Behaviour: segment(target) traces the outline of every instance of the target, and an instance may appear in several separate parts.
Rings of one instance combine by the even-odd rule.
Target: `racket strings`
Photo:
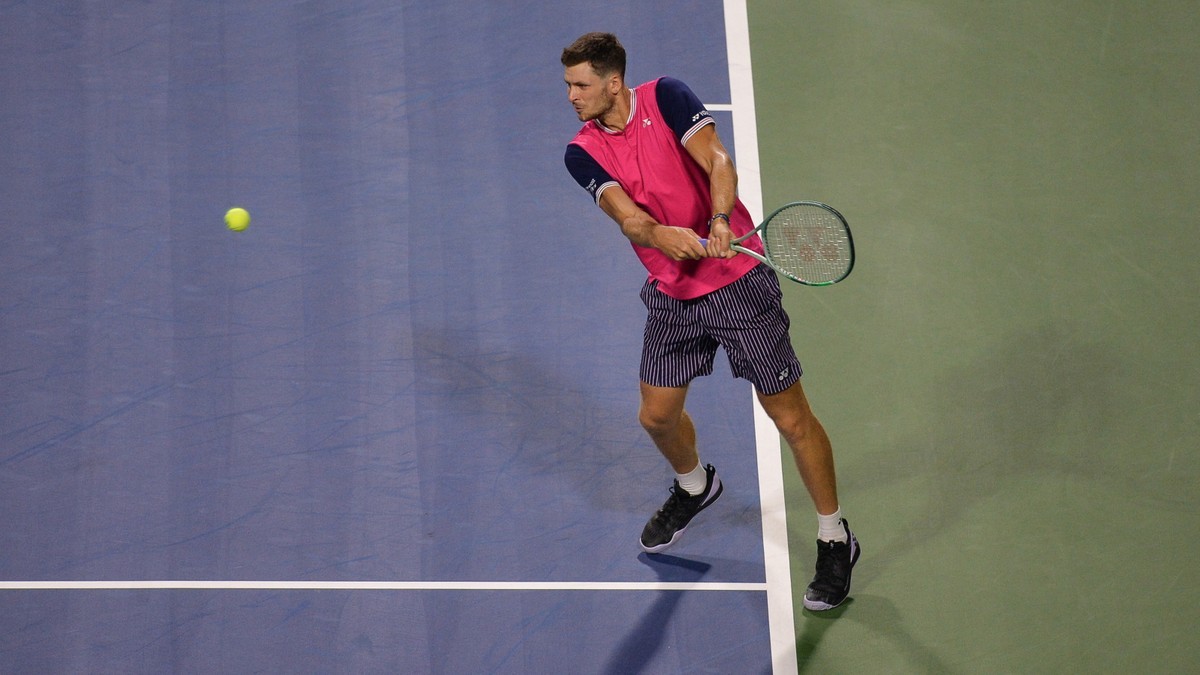
[[[763,241],[768,259],[782,272],[806,283],[814,284],[831,283],[844,277],[852,263],[853,253],[847,229],[842,221],[833,213],[815,205],[794,205],[775,214],[763,229]]]

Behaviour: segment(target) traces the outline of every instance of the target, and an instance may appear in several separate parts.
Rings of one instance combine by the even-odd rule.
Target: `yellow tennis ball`
[[[225,223],[229,230],[236,231],[241,231],[245,229],[249,226],[251,219],[250,214],[245,209],[238,207],[233,207],[225,214]]]

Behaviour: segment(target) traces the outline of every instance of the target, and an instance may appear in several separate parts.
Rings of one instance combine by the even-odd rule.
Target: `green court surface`
[[[1200,570],[1193,559],[1200,553],[1200,377],[1200,239],[1196,228],[1200,194],[1200,9],[1192,2],[797,2],[773,0],[749,3],[764,207],[799,198],[826,200],[846,214],[855,235],[859,263],[849,280],[832,288],[786,287],[786,300],[810,398],[834,441],[844,511],[864,545],[851,602],[825,616],[804,612],[798,604],[812,569],[816,518],[789,460],[786,466],[799,671],[861,673],[1197,672],[1200,668]]]

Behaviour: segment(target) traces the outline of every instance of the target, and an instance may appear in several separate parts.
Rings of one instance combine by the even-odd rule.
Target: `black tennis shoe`
[[[647,523],[640,537],[640,545],[647,553],[658,553],[673,545],[681,536],[690,522],[698,513],[716,500],[722,493],[723,487],[714,467],[710,464],[705,467],[707,481],[705,489],[700,495],[692,496],[675,481],[670,490],[670,496],[664,504]]]
[[[841,523],[848,536],[848,542],[833,542],[817,541],[818,552],[816,566],[816,573],[805,594],[803,602],[805,608],[812,611],[823,611],[835,608],[847,598],[850,590],[852,569],[860,555],[861,551],[856,538],[850,529],[846,519],[842,519]]]

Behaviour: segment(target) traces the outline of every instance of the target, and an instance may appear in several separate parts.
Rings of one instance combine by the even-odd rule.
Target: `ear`
[[[623,87],[623,78],[619,73],[615,73],[610,76],[607,83],[607,87],[610,94],[615,95],[621,91]]]

